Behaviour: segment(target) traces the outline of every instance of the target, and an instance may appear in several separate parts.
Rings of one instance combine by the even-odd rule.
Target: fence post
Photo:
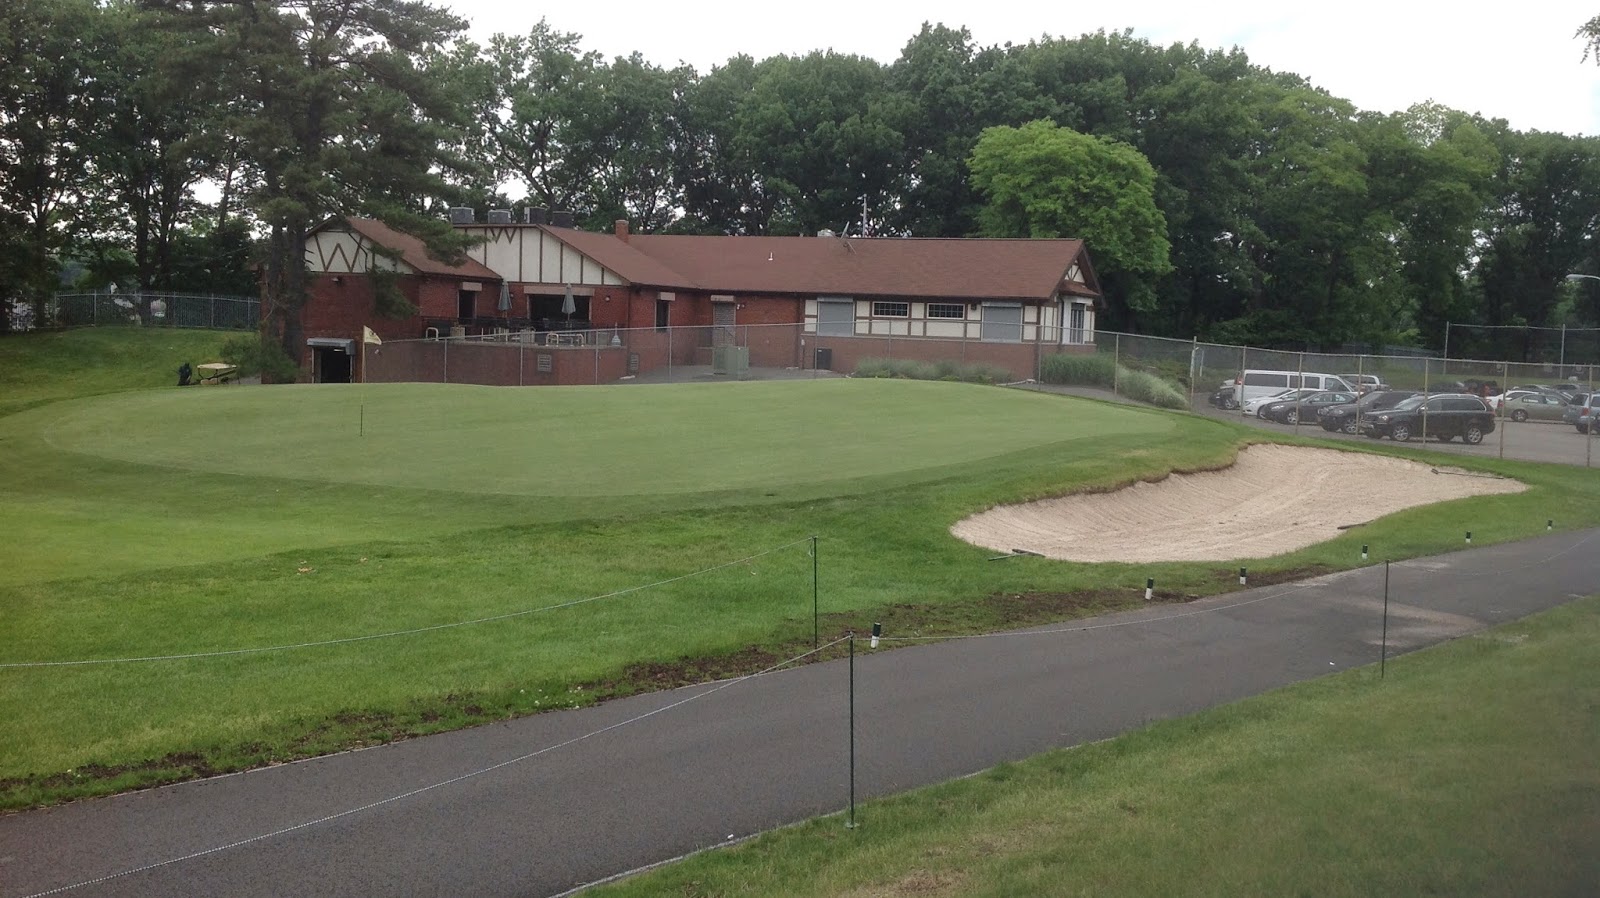
[[[1294,428],[1295,436],[1299,435],[1300,420],[1304,407],[1302,400],[1304,396],[1303,392],[1297,394],[1295,401],[1295,421]],[[1297,389],[1304,391],[1304,351],[1301,351],[1298,356]]]
[[[1113,395],[1119,395],[1120,361],[1120,331],[1114,335],[1114,356],[1113,379]]]
[[[1195,383],[1198,376],[1197,364],[1198,356],[1198,338],[1197,335],[1192,338],[1191,349],[1189,384],[1189,406],[1192,412],[1194,408],[1195,390]]]

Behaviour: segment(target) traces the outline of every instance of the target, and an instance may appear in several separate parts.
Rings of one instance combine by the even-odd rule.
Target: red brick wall
[[[986,343],[972,340],[896,337],[837,337],[806,334],[805,368],[814,366],[816,348],[831,349],[831,370],[842,373],[852,372],[862,360],[870,358],[993,365],[1010,372],[1012,380],[1036,377],[1040,355],[1074,350],[1078,347],[1045,346],[1029,343]],[[1091,353],[1095,350],[1090,345],[1086,350]]]

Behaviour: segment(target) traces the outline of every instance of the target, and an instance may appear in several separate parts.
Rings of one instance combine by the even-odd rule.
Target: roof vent
[[[454,225],[473,224],[475,221],[475,210],[471,207],[451,207],[449,210],[449,217],[450,223]]]
[[[541,225],[549,223],[548,209],[544,207],[526,207],[524,211],[526,223],[532,225]]]
[[[574,214],[570,211],[552,211],[550,215],[550,224],[555,227],[571,229],[574,225]]]
[[[492,209],[487,211],[487,223],[493,225],[508,225],[513,223],[513,214],[511,210],[507,209]]]

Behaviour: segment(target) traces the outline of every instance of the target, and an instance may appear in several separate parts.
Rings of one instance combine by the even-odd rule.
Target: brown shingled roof
[[[502,281],[501,276],[481,263],[469,258],[461,265],[451,265],[430,256],[423,241],[416,237],[393,229],[378,220],[351,217],[343,218],[350,228],[373,243],[399,253],[404,262],[420,273],[458,276],[475,279],[493,281]],[[337,223],[340,219],[336,219],[328,224]]]
[[[695,290],[701,286],[660,260],[640,251],[638,247],[609,233],[589,232],[553,226],[539,226],[542,230],[594,260],[632,284]]]
[[[924,239],[792,237],[694,237],[671,235],[643,235],[632,238],[643,250],[714,289],[733,292],[919,296],[959,298],[1035,299],[1052,296],[1083,245],[1075,240]]]
[[[627,243],[613,235],[552,228],[548,231],[635,284],[740,293],[870,296],[906,296],[1035,300],[1050,298],[1061,288],[1064,275],[1083,252],[1082,242],[1074,239],[958,239],[632,235]]]

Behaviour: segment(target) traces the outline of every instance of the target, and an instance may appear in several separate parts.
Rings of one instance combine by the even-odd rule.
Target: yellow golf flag
[[[368,344],[381,345],[382,342],[378,335],[368,326],[363,326],[363,342]]]

